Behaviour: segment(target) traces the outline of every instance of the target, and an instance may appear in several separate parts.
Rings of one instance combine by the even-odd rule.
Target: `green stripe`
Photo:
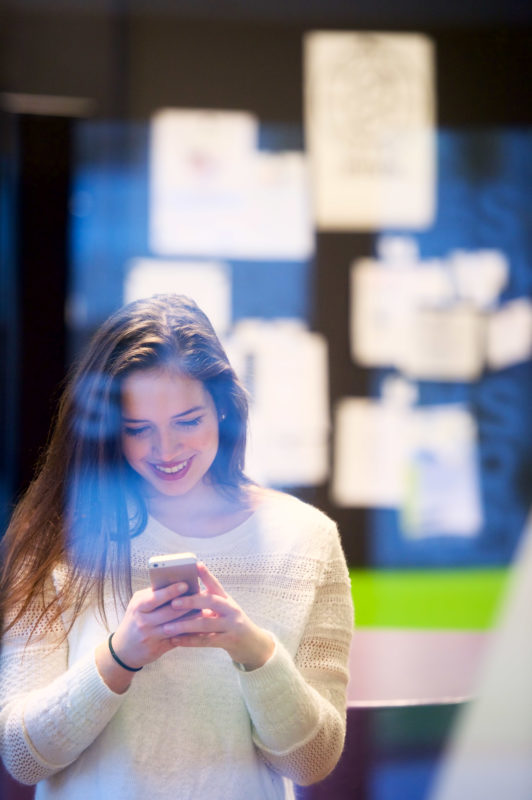
[[[496,569],[445,570],[371,570],[351,569],[352,591],[355,608],[356,625],[366,627],[398,627],[438,629],[488,629],[493,626],[509,573],[506,568]]]

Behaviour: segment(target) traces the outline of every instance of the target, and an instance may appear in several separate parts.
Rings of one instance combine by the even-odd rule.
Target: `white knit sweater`
[[[133,590],[148,585],[147,559],[154,554],[194,550],[254,622],[272,633],[277,643],[273,656],[260,669],[240,672],[223,649],[174,649],[138,673],[127,692],[115,695],[103,682],[95,666],[94,649],[109,633],[91,608],[78,618],[66,642],[58,647],[54,642],[59,626],[25,646],[32,621],[29,617],[6,635],[0,662],[0,752],[9,771],[22,783],[37,783],[37,800],[101,800],[110,796],[119,800],[197,800],[267,800],[293,797],[292,780],[303,785],[321,779],[333,768],[341,752],[345,733],[345,696],[348,652],[353,622],[348,573],[335,524],[320,511],[287,495],[272,494],[247,521],[221,536],[204,539],[182,537],[151,518],[145,531],[132,541]],[[106,606],[111,630],[120,618],[110,595]]]

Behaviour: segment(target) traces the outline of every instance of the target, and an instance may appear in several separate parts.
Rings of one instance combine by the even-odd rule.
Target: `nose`
[[[153,454],[156,458],[162,461],[167,462],[174,460],[179,453],[182,446],[179,435],[180,431],[169,429],[167,430],[158,431],[154,437],[152,446]]]

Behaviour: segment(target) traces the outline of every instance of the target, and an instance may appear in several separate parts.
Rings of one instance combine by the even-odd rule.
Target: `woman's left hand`
[[[238,605],[225,591],[222,586],[202,562],[198,562],[198,572],[205,589],[198,594],[178,597],[172,601],[172,605],[176,610],[201,609],[202,614],[164,624],[163,629],[174,646],[199,647],[217,647],[225,649],[233,660],[242,664],[248,670],[258,669],[271,657],[275,646],[272,638],[265,630],[254,624]]]

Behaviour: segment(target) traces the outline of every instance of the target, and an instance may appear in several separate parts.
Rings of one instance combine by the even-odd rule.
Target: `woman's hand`
[[[198,562],[198,572],[205,589],[198,594],[176,598],[170,603],[175,612],[187,612],[193,609],[202,609],[202,615],[185,619],[169,621],[162,625],[163,631],[172,647],[217,647],[225,649],[233,660],[242,664],[248,670],[259,668],[268,660],[273,653],[275,645],[270,635],[252,622],[234,600],[228,595],[220,584],[203,563]]]
[[[135,592],[129,603],[124,616],[113,635],[113,647],[120,660],[132,668],[139,668],[155,660],[176,646],[172,639],[164,629],[164,625],[170,621],[179,619],[187,611],[174,608],[170,603],[188,590],[187,583],[181,582],[156,590],[148,588]],[[127,689],[135,673],[122,668],[112,657],[106,640],[96,650],[96,664],[102,678],[111,690],[120,693]]]

